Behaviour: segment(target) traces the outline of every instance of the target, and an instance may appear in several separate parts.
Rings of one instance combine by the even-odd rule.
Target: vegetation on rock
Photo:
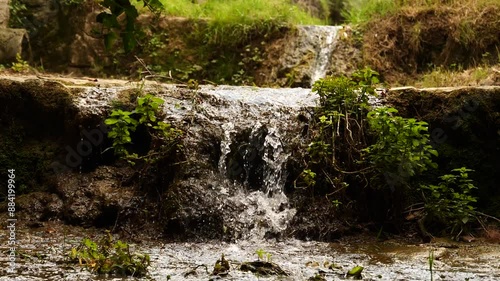
[[[151,163],[159,159],[159,154],[164,153],[170,153],[171,150],[177,150],[180,146],[179,141],[182,131],[174,128],[171,125],[160,120],[161,116],[161,111],[160,107],[165,101],[150,94],[148,94],[137,99],[137,104],[134,110],[130,111],[126,111],[119,109],[114,109],[104,123],[112,128],[108,133],[108,137],[113,140],[113,148],[116,155],[122,157],[132,164],[139,160],[143,160]],[[151,138],[151,153],[149,149],[145,155],[140,156],[136,153],[130,153],[129,149],[133,143],[132,133],[136,131],[138,126],[142,126]]]

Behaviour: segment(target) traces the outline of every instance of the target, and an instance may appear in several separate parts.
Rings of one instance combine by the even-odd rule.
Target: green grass
[[[400,6],[396,1],[392,0],[347,0],[346,6],[342,14],[346,19],[346,21],[352,24],[362,24],[366,23],[375,17],[382,16],[392,13],[398,10]]]
[[[244,44],[250,40],[256,35],[263,35],[271,33],[278,30],[281,26],[300,24],[304,25],[313,24],[327,24],[327,20],[313,17],[298,7],[287,0],[206,0],[199,4],[192,3],[192,0],[161,0],[164,6],[164,15],[183,17],[193,19],[206,19],[208,22],[208,28],[198,31],[203,34],[205,43],[231,46]]]
[[[286,0],[233,0],[229,1],[221,0],[207,0],[200,4],[193,4],[191,0],[161,0],[165,8],[166,15],[194,18],[205,18],[213,21],[237,23],[246,23],[258,21],[278,21],[296,24],[320,24],[324,22],[311,16]]]

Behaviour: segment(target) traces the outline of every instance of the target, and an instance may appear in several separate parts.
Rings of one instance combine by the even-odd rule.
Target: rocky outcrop
[[[399,110],[399,114],[405,117],[416,117],[429,123],[429,130],[431,142],[439,154],[439,174],[443,175],[449,173],[451,169],[466,167],[475,170],[470,176],[478,188],[479,204],[492,215],[500,218],[500,191],[497,186],[500,179],[498,171],[500,155],[500,87],[496,86],[435,88],[420,89],[409,87],[395,88],[390,90],[387,96],[387,102]]]
[[[0,0],[0,27],[7,27],[8,25],[10,13],[9,12],[9,0]]]
[[[0,60],[0,64],[9,63],[16,60],[16,54],[23,54],[23,44],[25,41],[26,31],[23,29],[16,29],[8,28],[9,18],[9,0],[0,0]]]
[[[245,87],[203,87],[197,90],[167,84],[145,83],[143,90],[155,93],[165,101],[164,111],[167,121],[184,131],[182,154],[166,156],[154,164],[131,167],[117,160],[110,151],[111,144],[100,124],[116,101],[129,101],[136,86],[126,81],[25,77],[9,77],[0,80],[0,166],[16,168],[18,214],[28,225],[37,225],[49,219],[60,219],[75,225],[110,227],[116,230],[149,232],[176,240],[239,239],[254,237],[278,238],[285,234],[304,239],[333,240],[343,235],[364,230],[352,223],[356,219],[339,218],[339,212],[325,196],[316,197],[307,189],[296,188],[292,185],[302,167],[289,156],[305,146],[300,133],[304,124],[297,120],[302,108],[315,105],[308,89],[264,89]],[[500,87],[425,89],[406,88],[392,89],[387,95],[387,102],[399,109],[401,115],[429,121],[431,138],[440,155],[440,174],[448,173],[451,169],[466,166],[477,171],[471,175],[479,189],[479,203],[493,215],[499,216],[498,168],[500,133]],[[0,216],[7,215],[5,202],[0,202]],[[5,169],[0,176],[6,178]]]

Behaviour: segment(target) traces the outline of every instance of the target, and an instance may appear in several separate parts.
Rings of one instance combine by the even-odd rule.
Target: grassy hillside
[[[495,71],[476,69],[479,67],[486,68],[500,63],[500,0],[401,0],[397,1],[387,0],[348,0],[343,13],[348,22],[358,26],[363,32],[363,50],[365,63],[381,72],[386,80],[392,83],[399,83],[403,84],[414,83],[415,79],[419,79],[424,75],[426,87],[433,85],[432,80],[438,81],[434,86],[444,86],[447,82],[454,80],[442,75],[451,75],[468,70],[473,76],[467,81],[472,82],[478,80],[482,77],[488,78]],[[461,78],[456,82],[465,81]]]

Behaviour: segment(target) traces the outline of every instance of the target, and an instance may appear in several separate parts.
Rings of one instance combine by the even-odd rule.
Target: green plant
[[[60,0],[61,2],[61,4],[68,5],[68,6],[71,5],[79,5],[84,3],[86,1],[84,0]]]
[[[258,68],[263,60],[263,50],[261,49],[265,44],[264,40],[259,46],[245,45],[243,52],[240,53],[241,60],[237,63],[240,68],[236,73],[234,73],[231,79],[234,84],[239,85],[249,85],[253,83],[252,71]]]
[[[456,169],[453,169],[451,174],[440,176],[441,182],[437,185],[421,185],[420,188],[426,194],[425,199],[425,209],[428,215],[451,228],[450,233],[454,233],[459,229],[457,237],[463,230],[465,226],[476,214],[475,208],[472,204],[477,201],[476,197],[472,196],[473,189],[477,189],[469,177],[469,172],[474,171],[464,167]]]
[[[105,121],[106,125],[110,126],[110,130],[108,133],[108,137],[113,140],[113,148],[116,155],[125,158],[129,163],[134,164],[136,160],[143,159],[147,161],[154,160],[153,154],[149,153],[140,158],[136,153],[130,153],[128,147],[133,143],[131,132],[135,132],[138,126],[144,126],[151,137],[155,140],[161,143],[169,149],[176,144],[178,139],[182,133],[180,130],[174,128],[169,124],[159,120],[160,106],[165,102],[161,99],[148,94],[143,97],[137,99],[137,105],[133,111],[124,111],[120,109],[115,109]]]
[[[133,112],[125,111],[117,109],[112,111],[111,115],[105,120],[105,124],[109,125],[111,128],[107,136],[113,140],[113,146],[115,154],[120,156],[124,156],[128,155],[128,151],[125,146],[132,143],[131,132],[135,131],[138,125],[138,121],[132,117]]]
[[[22,73],[25,72],[29,71],[31,68],[29,65],[27,61],[24,61],[19,53],[17,53],[16,56],[16,62],[12,63],[11,69],[16,72]]]
[[[388,180],[393,180],[388,184],[395,185],[405,185],[410,177],[421,173],[429,168],[436,168],[437,164],[432,161],[432,155],[437,156],[438,154],[429,143],[429,137],[427,123],[411,118],[405,118],[393,115],[399,111],[393,108],[380,107],[368,113],[367,117],[370,129],[376,137],[375,143],[364,149],[368,161],[379,172],[389,177]]]
[[[388,0],[347,0],[343,10],[342,9],[341,14],[350,24],[365,24],[375,17],[383,16],[391,13],[397,10],[399,6],[398,1]]]
[[[257,249],[255,253],[256,253],[259,261],[264,261],[270,263],[272,260],[272,254],[269,253],[262,249]]]
[[[313,89],[319,96],[320,106],[314,111],[315,119],[313,124],[314,136],[307,149],[308,155],[307,168],[301,173],[300,177],[307,186],[314,186],[320,179],[322,184],[327,183],[336,189],[333,193],[343,190],[348,186],[344,180],[345,176],[358,168],[359,160],[361,156],[359,152],[365,146],[364,133],[364,119],[369,107],[369,96],[375,94],[374,85],[378,82],[377,73],[369,68],[365,68],[355,72],[351,78],[343,76],[335,77],[327,77],[318,81],[313,85]],[[340,202],[334,200],[331,202]]]
[[[25,23],[23,22],[26,20],[25,16],[28,11],[28,10],[25,4],[20,0],[12,0],[8,2],[9,4],[10,15],[9,20],[9,27],[20,28],[24,28]]]
[[[84,238],[78,247],[72,248],[70,253],[68,254],[70,261],[75,263],[77,262],[93,273],[102,274],[111,274],[125,276],[135,276],[140,277],[146,275],[150,262],[150,256],[147,254],[143,254],[131,253],[129,244],[126,243],[119,240],[114,241],[112,235],[108,232],[106,236],[99,241],[95,242],[88,238]]]
[[[110,50],[119,36],[122,41],[124,51],[129,52],[134,49],[137,43],[137,37],[136,20],[139,14],[134,4],[138,5],[140,3],[145,7],[146,7],[153,12],[158,12],[163,6],[159,0],[138,0],[133,4],[128,0],[104,0],[99,2],[100,5],[106,9],[106,10],[97,15],[96,20],[99,23],[103,24],[103,29],[102,33],[106,48]],[[74,1],[78,0],[69,0]]]
[[[430,279],[432,281],[434,280],[433,275],[434,256],[434,252],[435,251],[431,250],[429,252],[428,262],[429,262]]]

